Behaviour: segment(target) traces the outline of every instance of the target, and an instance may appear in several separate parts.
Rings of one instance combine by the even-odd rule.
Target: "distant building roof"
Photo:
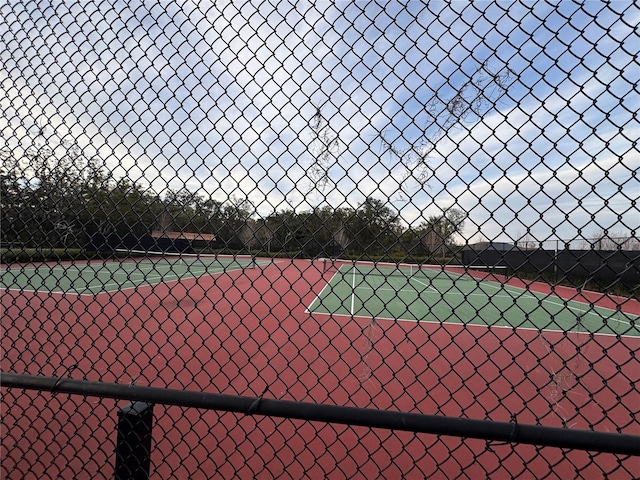
[[[192,241],[194,240],[207,241],[211,242],[217,240],[214,234],[203,233],[197,232],[189,232],[161,230],[155,230],[150,233],[153,238],[162,238],[179,239],[183,239]]]

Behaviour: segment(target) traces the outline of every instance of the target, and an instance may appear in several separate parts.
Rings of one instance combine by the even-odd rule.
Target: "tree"
[[[586,243],[586,246],[595,250],[609,251],[616,250],[640,250],[640,241],[631,235],[622,231],[614,233],[602,228],[591,235]]]
[[[0,229],[3,243],[20,243],[28,238],[25,231],[25,224],[28,220],[27,209],[28,203],[25,196],[28,181],[24,176],[19,167],[19,163],[9,148],[3,148],[0,152],[0,160],[2,160],[2,166],[0,169],[0,207],[2,214],[0,217]]]
[[[239,232],[238,236],[244,248],[250,250],[254,247],[259,244],[260,240],[258,236],[258,222],[250,218],[246,220],[244,225]]]
[[[442,213],[444,214],[430,216],[418,229],[418,234],[429,253],[441,256],[445,256],[447,251],[451,252],[451,248],[455,243],[454,236],[462,232],[467,216],[463,211],[455,208],[449,208]]]
[[[535,250],[538,244],[537,244],[536,240],[532,237],[530,233],[526,233],[525,235],[521,236],[517,242],[517,246],[522,250]]]
[[[345,224],[346,230],[353,240],[349,245],[351,249],[357,248],[359,252],[371,255],[377,255],[389,253],[397,241],[400,235],[400,223],[398,215],[394,212],[382,201],[368,196],[346,220]]]
[[[90,222],[84,213],[90,203],[96,198],[98,185],[103,182],[105,177],[101,169],[99,160],[88,155],[72,140],[64,140],[55,145],[49,138],[42,138],[40,134],[25,151],[21,158],[17,158],[14,152],[7,148],[2,151],[3,166],[2,177],[2,209],[3,213],[2,226],[3,238],[19,242],[32,247],[83,247],[87,240],[87,228]]]
[[[220,225],[216,233],[219,239],[227,248],[238,249],[248,246],[247,241],[245,228],[256,209],[248,199],[233,196],[228,202],[225,202],[220,213]]]
[[[409,256],[410,261],[416,257],[422,257],[428,255],[429,252],[423,240],[423,236],[424,230],[423,226],[417,227],[410,226],[404,230],[398,240],[399,246],[399,250],[404,254]]]
[[[210,233],[216,233],[223,221],[223,204],[215,200],[193,192],[185,188],[175,191],[170,190],[165,194],[163,202],[163,211],[158,219],[157,224],[158,229],[165,230],[174,230],[187,232]]]
[[[300,250],[306,241],[306,235],[304,225],[304,218],[307,212],[297,213],[293,210],[289,209],[278,212],[274,212],[262,221],[262,225],[257,234],[265,244],[266,249],[270,252],[291,252]]]
[[[340,251],[344,251],[349,244],[350,243],[350,239],[347,233],[346,227],[345,227],[344,223],[341,223],[338,228],[338,229],[334,231],[332,238],[333,243]]]
[[[101,207],[106,215],[106,219],[112,233],[117,233],[120,238],[131,235],[140,238],[144,235],[150,233],[157,221],[162,211],[161,203],[154,193],[145,189],[141,185],[134,183],[127,179],[120,179],[113,186]]]
[[[335,209],[327,206],[298,213],[293,210],[285,210],[273,213],[259,223],[256,234],[260,239],[264,248],[270,252],[284,251],[289,252],[299,252],[306,256],[329,255],[345,248],[349,241],[345,223],[347,218],[354,213],[351,209]]]

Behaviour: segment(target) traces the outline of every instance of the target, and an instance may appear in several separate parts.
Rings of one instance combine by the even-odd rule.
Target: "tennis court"
[[[508,285],[505,273],[498,267],[479,269],[425,265],[341,261],[325,263],[323,268],[333,274],[307,308],[307,313],[406,322],[429,322],[568,332],[579,332],[606,335],[640,336],[640,327],[637,316],[627,312]],[[3,289],[57,294],[94,295],[248,270],[271,263],[248,255],[207,255],[147,252],[112,260],[8,266],[1,271],[0,283]]]
[[[222,274],[226,272],[241,271],[256,267],[256,258],[249,255],[209,255],[145,252],[134,252],[130,256],[111,260],[58,263],[47,263],[26,266],[22,265],[8,266],[2,270],[0,281],[3,289],[82,295],[92,295],[123,290],[205,276]]]
[[[571,300],[572,295],[555,295],[517,287],[496,272],[465,271],[459,267],[443,268],[370,265],[365,262],[332,263],[326,267],[314,261],[164,255],[168,258],[133,258],[104,261],[12,265],[3,269],[3,349],[8,352],[3,361],[6,369],[18,368],[35,375],[47,359],[56,358],[52,376],[79,371],[86,380],[113,381],[187,390],[252,395],[268,389],[268,397],[370,407],[507,421],[515,411],[520,422],[584,429],[596,424],[599,430],[638,433],[632,412],[614,398],[619,391],[634,403],[640,400],[636,390],[626,391],[637,376],[635,364],[628,361],[628,352],[638,347],[637,310],[618,311]],[[216,444],[216,454],[242,473],[251,454],[270,459],[272,445],[290,448],[277,457],[285,466],[304,455],[309,436],[296,433],[301,426],[283,422],[273,430],[271,420],[229,415],[210,417],[167,410],[166,434],[154,439],[153,461],[159,477],[169,477],[175,464],[164,461],[175,451],[175,436],[187,431]],[[337,457],[346,455],[347,446],[334,442],[336,431],[328,427],[313,436],[312,451],[324,452],[319,460],[310,460],[309,471],[329,471]],[[385,447],[410,464],[423,454],[424,444],[395,433],[384,438]],[[463,451],[459,439],[446,439],[430,448],[437,456],[458,448],[465,453],[457,458],[483,469],[478,459],[489,456],[482,441]],[[87,442],[109,421],[85,411],[79,423],[88,427],[82,438]],[[41,432],[31,429],[31,417],[22,414],[20,449],[35,444]],[[210,449],[192,450],[186,442],[180,446],[199,464],[212,461]],[[556,471],[569,474],[572,463],[582,461],[581,451],[557,460]],[[357,440],[372,445],[380,442],[377,432],[364,433]],[[505,458],[501,465],[513,472],[521,463],[518,457]],[[256,447],[255,438],[245,435],[252,428],[269,439]],[[72,446],[60,445],[60,472],[67,468],[64,460]],[[387,461],[391,478],[394,462],[381,450],[372,461]],[[74,421],[64,425],[69,436],[78,435]],[[291,437],[279,436],[278,431],[292,427]],[[69,416],[80,408],[69,403]],[[601,420],[603,405],[608,409],[606,420]],[[416,462],[426,469],[429,459]],[[455,472],[458,464],[445,467]],[[29,406],[40,399],[29,398]],[[110,424],[106,436],[116,428]],[[609,388],[601,387],[604,378]]]
[[[453,323],[497,327],[615,335],[640,336],[640,329],[637,316],[617,310],[562,298],[552,294],[540,293],[508,285],[504,273],[499,268],[485,269],[467,269],[452,267],[342,262],[332,266],[335,272],[324,288],[308,307],[309,312],[336,316],[365,317],[398,321]]]

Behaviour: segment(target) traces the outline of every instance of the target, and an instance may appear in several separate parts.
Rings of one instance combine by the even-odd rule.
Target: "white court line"
[[[144,287],[158,284],[161,282],[174,282],[183,279],[197,278],[197,274],[209,273],[210,274],[216,274],[224,272],[225,268],[218,270],[214,268],[212,269],[205,269],[201,271],[193,270],[189,270],[185,273],[191,274],[188,276],[174,273],[160,274],[151,276],[137,272],[142,275],[146,283],[138,284],[132,281],[124,282],[125,283],[114,282],[106,284],[93,286],[86,288],[89,290],[96,288],[100,288],[102,289],[114,286],[119,287],[119,291],[130,290],[139,287]],[[149,280],[154,281],[159,281],[156,283],[148,282]],[[124,287],[127,283],[132,285],[127,287]],[[127,272],[120,272],[123,274],[127,274]]]
[[[305,313],[309,313],[313,314],[312,308],[316,302],[321,298],[324,292],[331,284],[336,276],[338,276],[341,272],[344,266],[344,265],[339,267],[339,268],[329,280],[322,289],[305,310]],[[350,311],[352,316],[354,315],[355,305],[355,293],[356,289],[355,282],[355,269],[352,275],[352,280],[351,285],[352,289]],[[344,275],[342,275],[343,279],[344,281]]]
[[[353,270],[352,279],[352,285],[351,304],[351,316],[355,315],[354,314],[355,293],[356,289],[355,284],[355,269]]]
[[[385,287],[358,286],[357,289],[363,289],[375,291],[381,291],[404,292],[418,294],[418,295],[425,291],[424,290],[420,291],[415,289],[397,289]],[[455,295],[464,296],[465,298],[473,296],[477,296],[487,298],[490,296],[488,294],[478,293],[472,293],[466,294],[459,292],[446,292],[444,293],[430,286],[428,286],[430,290],[439,295]],[[500,295],[495,295],[491,298],[505,298],[512,299],[515,297],[505,294]]]
[[[412,277],[410,277],[410,280],[412,280],[428,288],[429,289],[439,293],[437,289],[436,289],[431,285],[425,283],[419,280]]]
[[[133,272],[113,271],[109,273],[111,277],[116,274],[129,276],[134,273],[142,276],[146,283],[135,283],[134,281],[118,282],[112,282],[104,284],[86,286],[83,290],[92,292],[94,293],[81,293],[75,289],[71,291],[24,289],[16,288],[2,287],[3,290],[41,294],[49,294],[82,296],[93,297],[96,295],[110,293],[117,291],[121,292],[134,289],[154,286],[160,283],[167,283],[176,282],[182,279],[188,279],[197,278],[197,274],[205,273],[213,275],[225,272],[224,267],[219,270],[213,269],[205,269],[201,272],[196,270],[189,270],[193,275],[188,276],[175,274],[162,274],[150,276],[141,272]],[[158,281],[157,283],[146,282],[147,280]],[[107,290],[111,287],[118,287],[117,289],[111,290]],[[94,290],[100,290],[95,293]]]
[[[518,295],[518,298],[528,297],[537,300],[542,307],[545,302],[549,304],[563,307],[583,314],[587,314],[596,316],[599,318],[606,318],[602,315],[593,309],[600,309],[616,313],[620,313],[616,310],[611,308],[596,305],[590,306],[582,302],[575,300],[569,300],[557,301],[553,299],[544,297],[543,296],[548,294],[533,292],[530,290],[518,287],[506,285],[498,286],[491,283],[487,283],[487,286],[508,291],[506,287],[511,288],[513,293]],[[611,319],[630,326],[630,322],[623,319],[619,319],[614,317],[606,317],[607,319]],[[573,302],[585,306],[584,308],[576,307],[569,305],[569,302]],[[629,316],[638,317],[629,313],[619,312]]]
[[[519,330],[537,332],[546,332],[561,333],[565,331],[558,329],[540,329],[531,327],[527,327],[503,325],[493,325],[474,323],[466,323],[456,320],[439,321],[418,319],[395,318],[375,316],[375,317],[356,315],[350,315],[337,313],[309,312],[314,315],[320,315],[349,319],[361,319],[368,322],[373,317],[376,321],[405,322],[431,324],[436,324],[446,328],[447,325],[458,326],[463,326],[466,328],[481,328],[489,330],[494,329],[507,329],[512,330],[515,328]],[[621,337],[627,339],[640,339],[640,337],[635,335],[630,335],[610,333],[571,331],[566,333],[581,335],[588,335],[608,337]]]
[[[333,281],[334,278],[339,274],[341,269],[342,269],[342,265],[331,277],[326,283],[325,285],[305,310],[305,313],[313,313],[311,309],[317,300],[319,300],[323,295],[325,290],[330,286]]]

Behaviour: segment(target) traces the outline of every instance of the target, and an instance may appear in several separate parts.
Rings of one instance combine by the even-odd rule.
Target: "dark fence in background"
[[[516,248],[508,251],[501,251],[488,249],[478,250],[468,248],[463,250],[463,264],[475,266],[503,266],[516,273],[548,274],[555,275],[559,272],[561,276],[573,278],[576,283],[588,279],[595,281],[614,283],[619,282],[627,285],[630,289],[637,287],[640,276],[640,252],[634,251],[561,250],[557,251],[547,250],[520,250]]]
[[[0,1],[0,352],[2,479],[41,478],[617,478],[640,478],[640,239],[638,156],[639,5],[635,2],[410,2],[55,1]]]

